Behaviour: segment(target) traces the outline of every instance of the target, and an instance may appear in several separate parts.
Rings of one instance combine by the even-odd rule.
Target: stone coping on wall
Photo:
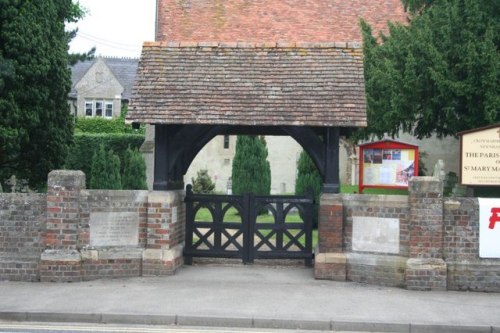
[[[378,195],[356,194],[342,194],[343,204],[346,206],[363,206],[365,205],[385,207],[399,207],[397,208],[405,207],[409,207],[408,196],[404,195]]]

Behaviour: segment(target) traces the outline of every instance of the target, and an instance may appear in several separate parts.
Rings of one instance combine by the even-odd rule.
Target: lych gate
[[[366,106],[363,73],[362,54],[359,46],[342,43],[265,44],[260,45],[244,43],[157,43],[144,44],[130,108],[127,118],[129,122],[155,125],[154,191],[183,190],[183,178],[193,160],[201,149],[217,135],[287,135],[295,139],[312,158],[322,176],[324,193],[339,193],[339,138],[343,131],[366,125]],[[230,244],[231,235],[225,235]]]

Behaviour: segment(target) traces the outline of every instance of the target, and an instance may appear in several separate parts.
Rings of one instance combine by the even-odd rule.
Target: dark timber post
[[[338,127],[326,127],[325,144],[326,151],[325,154],[325,163],[324,176],[323,193],[339,193],[340,189],[339,178],[339,143],[340,137],[339,132],[340,132]]]
[[[173,139],[179,130],[179,127],[175,125],[155,125],[155,154],[153,190],[157,191],[174,190],[183,189],[183,183],[182,174],[180,174],[180,166],[178,162],[173,160],[174,153],[184,148],[182,147],[172,145]]]
[[[155,130],[154,171],[154,177],[153,190],[158,191],[167,190],[168,188],[168,134],[167,125],[156,125]]]

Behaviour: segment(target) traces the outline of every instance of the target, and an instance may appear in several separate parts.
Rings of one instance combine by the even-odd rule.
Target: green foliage
[[[259,195],[269,195],[271,184],[271,172],[269,163],[267,160],[268,153],[265,141],[257,136],[238,136],[236,144],[236,151],[232,166],[232,188],[233,194],[253,193]]]
[[[112,150],[106,150],[103,144],[100,144],[98,149],[95,152],[92,158],[92,162],[90,176],[90,189],[106,189],[117,190],[122,189],[120,173],[120,160],[118,156],[114,154]]]
[[[83,171],[86,175],[90,175],[92,161],[91,158],[102,143],[106,150],[111,150],[117,154],[122,162],[126,160],[126,152],[129,147],[136,150],[140,148],[144,140],[144,136],[135,134],[99,134],[77,133],[74,136],[74,143],[70,148],[67,160],[65,166],[68,169]],[[87,177],[87,188],[89,188],[90,182],[90,177]]]
[[[22,1],[2,0],[0,6],[0,181],[14,175],[20,179],[27,179],[31,188],[42,188],[46,182],[48,171],[62,167],[68,150],[68,145],[72,142],[73,122],[68,108],[67,98],[71,85],[71,76],[68,64],[68,45],[71,35],[65,31],[65,22],[75,22],[81,15],[78,5],[69,0],[26,0]]]
[[[214,193],[215,185],[211,178],[208,174],[208,170],[204,169],[197,171],[197,175],[196,179],[192,178],[193,192],[199,194],[210,194]]]
[[[128,104],[123,102],[120,117],[111,119],[101,118],[92,118],[80,117],[76,119],[75,126],[75,133],[116,133],[139,134],[145,135],[145,126],[143,125],[138,129],[133,129],[131,124],[125,124],[125,118],[128,111]]]
[[[360,134],[365,137],[372,133],[380,137],[386,133],[393,135],[402,130],[412,134],[419,138],[427,137],[435,133],[439,137],[456,134],[461,131],[496,123],[500,121],[500,96],[499,91],[500,75],[500,65],[498,49],[500,34],[500,20],[498,15],[500,2],[487,0],[438,0],[430,1],[408,0],[407,3],[419,10],[420,14],[411,17],[410,26],[400,25],[389,25],[390,36],[381,36],[381,44],[372,34],[368,24],[361,22],[363,34],[366,88],[368,107],[368,129]]]
[[[126,156],[124,161],[122,181],[123,189],[134,190],[147,190],[146,173],[146,164],[144,159],[141,153],[136,149],[132,149],[128,148],[126,152]]]
[[[320,174],[317,168],[312,160],[308,154],[303,150],[300,155],[299,159],[297,163],[297,176],[295,186],[295,194],[299,195],[303,195],[308,194],[311,189],[315,199],[315,204],[313,218],[313,226],[317,228],[318,222],[319,200],[322,184],[322,179]]]
[[[406,11],[410,11],[410,13],[418,13],[422,11],[426,8],[430,6],[434,1],[435,0],[402,0],[405,10]]]
[[[75,128],[75,133],[119,133],[142,134],[145,132],[144,127],[138,130],[134,130],[130,124],[124,124],[124,118],[121,117],[112,119],[98,118],[90,118],[80,117],[76,119]]]

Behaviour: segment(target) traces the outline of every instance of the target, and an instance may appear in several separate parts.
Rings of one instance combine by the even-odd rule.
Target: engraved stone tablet
[[[136,212],[95,212],[90,214],[90,246],[138,246],[139,230],[139,214]]]
[[[384,253],[399,254],[399,240],[400,236],[399,227],[399,219],[389,218],[361,217],[353,217],[352,248],[355,251],[377,252]]]
[[[178,213],[177,208],[176,206],[172,208],[172,223],[177,223],[178,219]]]

